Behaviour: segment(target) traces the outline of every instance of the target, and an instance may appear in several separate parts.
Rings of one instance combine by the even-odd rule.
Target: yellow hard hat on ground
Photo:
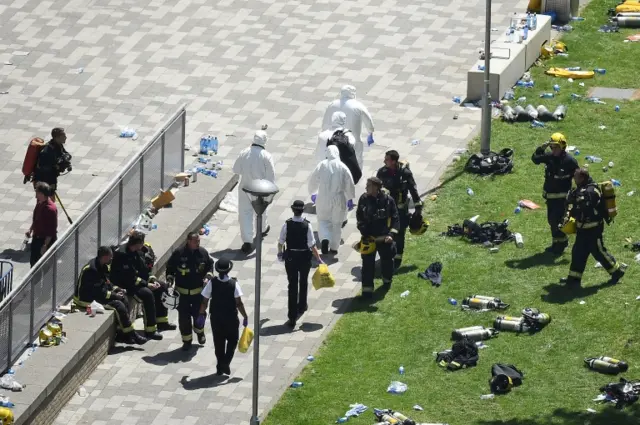
[[[412,216],[409,225],[409,230],[412,235],[423,235],[427,230],[429,226],[429,222],[420,215],[416,211]]]
[[[366,255],[376,252],[376,245],[374,237],[362,237],[360,241],[358,241],[351,247],[355,250],[361,254]]]
[[[566,137],[561,133],[557,132],[557,133],[552,134],[550,141],[549,141],[551,145],[559,145],[562,149],[566,149],[567,143]]]
[[[13,412],[9,408],[1,407],[0,408],[0,423],[3,425],[13,425],[14,423],[14,417]]]

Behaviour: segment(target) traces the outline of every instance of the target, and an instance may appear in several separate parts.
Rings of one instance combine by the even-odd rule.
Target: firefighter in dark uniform
[[[302,215],[304,208],[304,202],[296,199],[291,206],[294,216],[286,221],[281,230],[278,242],[278,259],[285,262],[285,266],[288,282],[288,320],[286,324],[291,327],[295,327],[297,319],[301,317],[307,309],[308,277],[311,267],[312,254],[319,263],[323,263],[318,251],[311,224]]]
[[[202,303],[200,309],[200,314],[197,321],[199,326],[203,329],[206,318],[207,303],[210,302],[209,308],[215,353],[217,360],[217,375],[231,374],[230,367],[239,338],[239,328],[238,311],[243,317],[243,327],[248,326],[248,316],[241,298],[243,293],[236,279],[230,277],[229,273],[233,267],[233,263],[226,259],[219,259],[215,265],[215,270],[219,275],[209,280],[202,292]]]
[[[363,297],[369,298],[373,296],[375,264],[376,253],[380,254],[383,281],[383,285],[391,285],[394,272],[395,243],[393,238],[398,231],[400,225],[397,208],[393,199],[382,190],[382,181],[376,177],[370,177],[366,183],[366,193],[359,198],[356,213],[357,227],[362,236],[361,243],[369,239],[375,240],[375,247],[371,253],[365,253],[361,249],[362,265],[361,276]]]
[[[571,189],[571,180],[575,172],[579,167],[577,161],[570,155],[566,151],[567,142],[565,136],[561,133],[554,133],[549,141],[538,147],[532,155],[532,161],[536,164],[545,164],[545,179],[543,187],[543,193],[547,206],[547,217],[552,237],[552,244],[545,251],[557,255],[561,255],[568,245],[569,241],[567,236],[559,228],[565,216],[567,195]],[[549,146],[551,151],[546,151]]]
[[[386,152],[384,161],[385,166],[379,169],[376,176],[382,181],[383,185],[395,202],[398,211],[399,219],[399,225],[398,232],[394,235],[394,239],[396,246],[396,254],[394,260],[394,268],[398,269],[401,265],[404,251],[406,231],[409,225],[410,220],[408,195],[410,195],[414,204],[416,213],[421,214],[422,210],[422,205],[414,177],[410,169],[408,164],[399,161],[399,153],[393,149]]]
[[[161,300],[164,293],[168,291],[169,284],[157,280],[157,278],[152,274],[157,258],[151,244],[145,241],[140,251],[147,270],[147,275],[146,280],[152,282],[156,282],[160,285],[157,289],[153,289],[155,300]],[[161,301],[157,301],[156,306],[156,323],[159,331],[176,330],[176,325],[169,323],[168,314],[168,309]],[[145,238],[145,234],[141,232],[138,233],[144,238]]]
[[[214,263],[206,249],[200,247],[200,238],[196,231],[188,234],[185,246],[179,248],[174,251],[168,261],[166,270],[167,282],[170,286],[175,283],[174,290],[180,294],[178,309],[178,322],[183,344],[183,350],[187,351],[192,347],[193,331],[197,336],[199,344],[204,345],[206,341],[204,329],[193,325],[198,316],[202,299],[201,293],[207,276],[212,272]]]
[[[157,323],[157,317],[167,317],[167,310],[161,301],[162,285],[150,276],[149,268],[141,251],[144,245],[144,234],[138,231],[133,231],[129,237],[127,242],[115,251],[110,274],[111,281],[125,289],[128,295],[134,297],[143,307],[143,316],[146,335],[148,339],[163,340],[162,335],[157,331],[162,328]],[[171,325],[165,322],[163,330],[169,330]]]
[[[65,171],[70,172],[72,169],[71,161],[72,157],[64,148],[67,138],[64,128],[54,128],[51,132],[52,139],[40,150],[36,167],[33,178],[34,187],[37,182],[46,182],[51,188],[53,193],[51,194],[52,200],[57,189],[58,177]]]
[[[604,245],[603,239],[604,221],[606,216],[604,211],[606,207],[598,185],[590,177],[587,169],[579,169],[575,171],[574,177],[577,187],[568,195],[568,204],[567,219],[574,218],[576,222],[576,238],[573,248],[569,274],[566,280],[567,285],[579,286],[590,254],[596,259],[611,276],[609,284],[617,284],[624,275],[624,272],[617,261],[607,250]]]
[[[119,332],[125,343],[134,344],[144,344],[147,340],[135,332],[129,316],[129,308],[126,296],[124,290],[112,284],[109,278],[109,269],[113,256],[111,248],[103,246],[98,249],[97,257],[91,260],[82,269],[75,289],[74,298],[74,302],[78,307],[85,308],[89,307],[94,300],[101,304],[107,309],[114,310]]]

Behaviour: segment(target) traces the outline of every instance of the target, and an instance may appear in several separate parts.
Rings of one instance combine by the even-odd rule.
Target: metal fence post
[[[29,343],[34,334],[34,314],[35,294],[34,296],[35,291],[34,282],[37,280],[33,279],[29,282],[30,284],[30,314],[29,339]],[[44,275],[42,266],[39,271],[40,281]]]
[[[140,158],[140,178],[139,199],[139,210],[141,213],[143,209],[144,195],[144,160],[145,154],[143,154]]]
[[[76,228],[76,230],[74,233],[74,240],[75,244],[74,251],[74,286],[78,279],[79,267],[79,232]]]
[[[102,244],[102,240],[101,242],[102,236],[102,202],[101,200],[97,207],[97,245],[96,249],[100,247]]]
[[[165,159],[165,139],[166,131],[163,131],[162,135],[161,136],[161,164],[160,168],[161,180],[161,190],[165,189],[164,181]]]
[[[118,204],[118,238],[121,238],[122,230],[122,221],[123,199],[123,180],[120,180],[118,186],[118,195],[119,199]],[[120,241],[120,239],[118,239],[118,244]]]
[[[54,312],[57,310],[57,274],[57,251],[53,253],[52,258],[53,263],[52,264],[52,272],[53,276],[52,283],[52,308]]]
[[[5,368],[8,368],[12,365],[13,361],[12,348],[13,325],[13,300],[9,300],[8,307],[9,311],[8,330],[8,354],[7,352],[8,363]]]
[[[180,170],[184,172],[185,154],[184,156],[185,149],[184,149],[186,141],[186,108],[182,113],[182,118],[181,122],[182,126],[182,132],[181,139],[182,137],[181,152],[181,165]]]

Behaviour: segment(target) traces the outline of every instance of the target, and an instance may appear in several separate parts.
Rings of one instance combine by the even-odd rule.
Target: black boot
[[[206,342],[206,337],[204,333],[205,332],[197,334],[198,343],[201,345],[204,345]]]
[[[249,243],[244,243],[241,248],[242,252],[247,255],[251,253],[253,250],[253,244]]]
[[[175,324],[167,323],[158,323],[157,325],[157,329],[160,331],[169,331],[177,329],[177,327]]]
[[[147,339],[160,340],[164,339],[163,338],[162,334],[161,334],[157,331],[153,332],[146,332],[145,335]]]
[[[608,283],[611,284],[617,284],[623,277],[625,273],[623,270],[619,269],[613,273],[612,272],[611,277]]]
[[[184,341],[182,346],[182,350],[185,351],[189,351],[191,349],[192,345],[192,341]]]
[[[564,284],[568,287],[576,287],[576,288],[581,286],[581,280],[575,277],[568,277],[559,279],[561,283],[566,283]]]
[[[142,345],[146,343],[147,341],[147,339],[136,332],[135,331],[131,333],[132,335],[132,339],[134,344]]]
[[[329,250],[329,240],[325,239],[324,238],[321,242],[321,253],[324,255],[328,254]]]
[[[402,263],[402,259],[397,258],[395,259],[394,260],[394,271],[397,271],[400,267]]]

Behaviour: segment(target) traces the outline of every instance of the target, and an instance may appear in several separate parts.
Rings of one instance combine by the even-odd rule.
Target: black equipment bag
[[[460,340],[455,342],[450,350],[448,350],[438,353],[436,359],[440,366],[445,367],[449,370],[453,371],[470,367],[476,366],[479,359],[478,350],[475,343],[467,337],[464,337]]]
[[[485,176],[490,175],[511,173],[513,166],[513,150],[509,148],[506,148],[497,153],[491,152],[485,155],[480,153],[474,154],[469,158],[465,166],[465,170],[468,172]]]
[[[489,382],[492,393],[508,393],[512,387],[522,385],[523,373],[517,369],[514,365],[504,364],[494,364],[491,369],[492,377]]]
[[[336,130],[328,141],[326,146],[335,145],[339,151],[340,159],[350,171],[355,184],[358,183],[362,176],[362,172],[358,164],[356,153],[354,148],[349,143],[348,138],[346,135],[348,131],[340,129],[341,130]]]

